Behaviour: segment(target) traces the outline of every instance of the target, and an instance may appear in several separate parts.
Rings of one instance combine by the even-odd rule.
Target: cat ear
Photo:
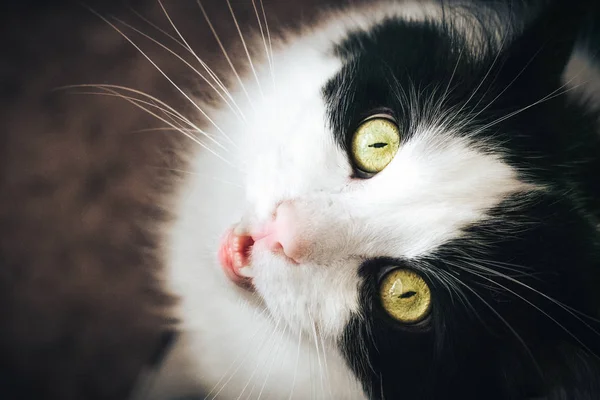
[[[574,49],[584,22],[593,5],[586,0],[556,0],[538,13],[502,52],[504,61],[500,73],[508,82],[518,79],[520,87],[525,86],[531,91],[536,93],[540,90],[546,90],[559,84],[562,75],[569,61]],[[599,0],[590,0],[594,3]]]

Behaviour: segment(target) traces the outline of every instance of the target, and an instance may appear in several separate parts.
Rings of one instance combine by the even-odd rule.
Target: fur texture
[[[177,58],[126,26],[117,25],[186,92],[201,92],[199,103],[222,132],[204,118],[145,58],[106,23],[82,8],[8,17],[2,25],[2,173],[0,198],[2,339],[0,343],[0,398],[125,399],[173,319],[180,318],[182,337],[155,383],[155,399],[183,393],[222,398],[325,398],[598,399],[598,325],[598,279],[598,103],[597,31],[589,32],[574,1],[539,18],[495,3],[442,8],[434,4],[395,2],[359,2],[312,19],[310,2],[265,1],[275,52],[271,66],[264,55],[265,44],[260,37],[249,46],[260,84],[248,66],[225,2],[203,2],[228,51],[238,47],[232,60],[243,76],[243,89],[234,76],[223,77],[237,103],[230,109]],[[266,220],[283,199],[291,219],[289,239],[304,237],[302,263],[293,266],[262,248],[252,251],[256,296],[226,281],[215,257],[220,235],[240,218],[250,225]],[[178,141],[172,130],[152,131],[162,123],[114,98],[82,96],[54,89],[62,85],[109,82],[154,94],[196,122],[224,147],[194,131],[219,158],[195,143]],[[392,322],[383,311],[376,296],[381,276],[398,265],[424,274],[435,295],[430,319],[412,329]],[[382,174],[371,177],[356,171],[348,153],[348,140],[361,119],[374,113],[389,113],[400,125],[403,138],[400,153]],[[216,61],[219,51],[195,1],[163,3],[187,41],[219,75],[230,66]],[[195,67],[198,61],[130,11],[124,12],[118,1],[86,1],[104,17],[115,14],[175,48]],[[166,32],[174,33],[158,4],[130,3]],[[252,2],[232,2],[244,34],[256,23]],[[175,204],[160,201],[175,180],[164,168],[186,169]],[[171,156],[184,150],[192,147],[189,165]],[[179,307],[171,314],[168,290],[182,299]],[[587,35],[572,54],[576,31]],[[305,25],[286,33],[274,28],[281,26]],[[176,222],[163,225],[175,209]]]
[[[226,399],[263,393],[261,398],[398,398],[527,399],[594,398],[600,395],[597,333],[598,297],[593,288],[600,282],[598,225],[600,186],[594,172],[600,170],[600,142],[596,117],[582,96],[564,96],[563,89],[575,86],[577,56],[568,68],[585,8],[552,6],[537,16],[516,22],[507,8],[460,7],[387,2],[332,14],[314,27],[275,46],[273,59],[247,78],[232,96],[240,107],[236,112],[223,108],[212,113],[213,125],[227,135],[214,135],[219,144],[203,140],[218,156],[202,150],[192,162],[193,174],[181,188],[178,216],[169,236],[169,285],[182,299],[180,314],[186,336],[168,369],[185,363],[192,388]],[[280,209],[282,201],[291,217],[289,236],[302,239],[303,256],[298,266],[255,245],[250,260],[257,297],[233,286],[218,267],[216,251],[221,233],[240,219],[247,225],[261,225]],[[378,299],[378,281],[393,267],[407,267],[422,273],[433,289],[434,302],[431,317],[417,327],[404,327],[387,318]],[[365,117],[384,112],[397,120],[403,137],[400,150],[385,170],[373,177],[360,175],[349,156],[349,142],[356,127]]]

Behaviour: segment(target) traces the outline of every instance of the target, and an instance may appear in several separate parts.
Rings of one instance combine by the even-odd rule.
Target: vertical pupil
[[[379,142],[377,143],[376,143],[368,145],[368,147],[377,148],[382,148],[388,145],[387,143]]]
[[[399,296],[399,298],[406,299],[406,298],[410,298],[416,295],[416,292],[414,291],[407,291]]]

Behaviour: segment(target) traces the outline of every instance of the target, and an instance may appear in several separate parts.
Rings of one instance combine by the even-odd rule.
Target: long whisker
[[[245,87],[240,76],[237,71],[230,58],[217,33],[203,5],[202,4],[201,0],[196,0],[208,25],[220,48],[227,61],[238,81],[242,90],[246,96],[251,106],[254,110],[254,104]]]
[[[492,72],[495,65],[498,60],[501,53],[501,51],[497,51],[495,57],[487,71],[478,85],[471,94],[470,96],[456,113],[457,117],[461,112],[468,104],[476,94],[487,79],[490,73]],[[503,46],[506,35],[505,35],[502,42],[502,46]]]
[[[257,400],[260,400],[269,378],[274,364],[280,351],[284,346],[283,342],[288,329],[288,325],[284,323],[284,327],[281,333],[280,338],[280,343],[277,348],[275,353],[272,358],[271,362],[268,368],[267,373],[260,390]]]
[[[552,321],[558,326],[565,332],[575,340],[587,351],[591,354],[593,353],[582,341],[557,320],[532,302],[505,286],[492,279],[485,276],[465,267],[456,265],[465,271],[470,273],[481,278],[505,290],[510,293],[519,298],[544,315]],[[594,328],[589,328],[597,334],[599,333],[592,329]],[[519,282],[515,280],[515,284]]]
[[[265,24],[265,29],[267,33],[269,48],[271,55],[270,59],[271,61],[271,70],[273,82],[275,79],[275,71],[274,60],[272,42],[266,14],[263,2],[263,0],[260,0],[260,5],[263,17]]]
[[[559,91],[566,86],[566,84],[560,87],[552,92],[541,99],[527,106],[515,111],[510,113],[505,116],[499,118],[494,121],[487,124],[481,127],[477,130],[472,133],[472,135],[476,135],[485,130],[491,127],[525,111],[531,108],[544,102],[552,99],[562,95],[570,91],[574,90],[584,83],[574,86],[560,92]]]
[[[178,131],[178,129],[175,129],[171,127],[166,127],[162,127],[146,128],[133,130],[131,133],[141,133],[145,132],[162,131]],[[188,128],[180,128],[183,130],[191,133],[195,131],[194,129]],[[79,92],[77,93],[96,94],[102,94],[104,93],[90,92]],[[166,110],[162,110],[165,111],[166,113]],[[148,104],[150,104],[149,101]]]
[[[245,385],[242,389],[242,390],[236,399],[236,400],[240,400],[242,396],[248,387],[256,373],[258,371],[259,365],[257,365],[252,373],[248,379]],[[278,331],[279,324],[281,323],[282,318],[278,318],[278,319],[274,327],[272,332],[269,336],[264,342],[262,347],[261,348],[271,343],[271,341],[274,336]]]
[[[379,352],[376,343],[371,327],[371,320],[361,315],[360,318],[364,324],[365,330],[360,329],[357,325],[352,325],[353,329],[357,335],[359,340],[359,349],[362,355],[362,359],[361,366],[365,371],[369,371],[376,375],[377,373],[372,363],[369,354],[367,339],[368,339],[370,344]]]
[[[149,61],[154,67],[177,91],[181,93],[183,97],[189,101],[211,124],[232,143],[234,143],[208,115],[198,104],[194,101],[161,69],[140,47],[113,23],[103,16],[91,8],[88,8],[90,11],[109,25],[134,47],[139,51],[141,55]]]
[[[321,359],[320,350],[315,323],[314,319],[311,314],[309,310],[308,312],[308,316],[311,321],[311,328],[313,336],[318,363],[321,388],[321,392],[323,393],[325,389],[324,387],[323,374],[323,367]]]
[[[298,345],[297,352],[297,357],[295,369],[291,387],[290,396],[289,394],[288,400],[291,400],[294,392],[297,375],[300,357],[300,351],[302,340],[302,329],[299,329]]]
[[[237,168],[232,163],[200,141],[194,136],[183,130],[182,130],[171,122],[160,116],[149,109],[140,104],[136,99],[131,97],[125,96],[113,90],[106,88],[105,90],[110,93],[90,93],[97,95],[113,95],[117,97],[122,98],[127,101],[149,114],[173,128],[194,142],[199,145],[224,162],[232,167]]]
[[[137,102],[138,104],[142,104],[156,109],[162,112],[171,119],[171,122],[176,123],[178,120],[185,123],[186,121],[179,115],[167,109],[163,108],[159,105],[150,101],[146,101],[135,97],[124,95],[114,91],[111,91],[101,87],[93,86],[94,87],[105,92],[83,91],[79,91],[73,94],[84,95],[94,95],[112,97],[117,97],[123,99]],[[167,129],[180,132],[185,131],[197,138],[193,133],[197,129],[184,128],[180,126],[177,128],[167,128]],[[163,128],[150,128],[135,131],[133,132],[139,132],[155,130],[166,130]],[[225,151],[229,151],[219,143],[214,142]],[[207,133],[206,136],[210,136]]]
[[[497,99],[503,95],[522,74],[535,58],[541,50],[540,48],[526,64],[525,66],[505,88],[480,111],[467,121],[467,123],[472,121],[483,112],[493,104]],[[576,75],[572,76],[567,82],[560,87],[565,87],[582,74],[585,69],[583,66]],[[595,55],[598,51],[594,52]],[[579,84],[574,87],[580,86]]]
[[[222,391],[231,378],[240,367],[245,361],[248,357],[250,353],[255,348],[250,347],[243,353],[238,355],[233,361],[227,369],[221,378],[205,396],[203,400],[206,400],[210,398],[213,399]],[[210,397],[211,395],[228,375],[232,368],[234,368],[237,364],[241,357],[241,361],[239,361],[240,366],[238,366],[227,381],[213,397]],[[254,331],[249,338],[250,342],[259,332],[261,332],[264,326],[259,325]],[[260,313],[256,313],[256,318],[259,318],[268,313],[268,309],[264,308]]]
[[[452,74],[443,94],[439,103],[437,111],[439,112],[441,111],[441,107],[444,103],[448,94],[449,90],[450,87],[455,76],[456,72],[461,60],[463,52],[463,50],[461,49],[458,56],[457,61],[453,70]]]
[[[250,66],[257,83],[257,86],[261,95],[261,96],[265,97],[261,87],[259,79],[247,46],[241,30],[231,4],[230,0],[226,0],[230,13],[232,17],[237,30],[245,52]]]
[[[142,96],[162,106],[161,110],[181,121],[197,132],[200,133],[214,143],[226,151],[228,151],[226,148],[210,135],[185,117],[179,112],[169,105],[156,97],[142,91],[136,89],[118,85],[106,84],[81,84],[75,85],[64,86],[58,89],[81,88],[94,88],[107,91],[113,93],[118,93],[120,97],[127,98],[127,96],[122,95],[115,90],[122,90]],[[153,107],[159,108],[157,105],[143,101],[143,100],[130,97],[129,98],[145,104],[152,104]]]
[[[511,325],[502,317],[498,311],[494,309],[492,305],[490,304],[480,295],[473,289],[466,284],[460,280],[455,280],[460,284],[472,293],[487,307],[493,312],[500,321],[504,323],[507,327],[522,345],[534,363],[537,369],[541,374],[541,369],[534,356],[527,344]]]
[[[259,28],[263,42],[267,59],[268,61],[271,74],[273,81],[274,79],[273,66],[272,62],[271,55],[269,52],[269,48],[267,44],[267,42],[264,31],[263,30],[263,26],[261,21],[261,17],[259,15],[255,0],[251,0],[252,2],[253,7],[258,22]]]
[[[480,271],[487,272],[494,276],[497,276],[504,279],[521,286],[541,296],[568,312],[596,334],[600,336],[600,332],[598,332],[581,318],[576,314],[579,314],[595,322],[600,322],[600,320],[597,319],[575,310],[559,301],[558,301],[538,290],[512,277],[495,270],[479,264],[480,260],[473,260],[477,262],[477,264],[470,262],[467,260],[461,260],[472,267],[476,268]]]
[[[329,394],[329,398],[333,398],[331,383],[330,379],[329,378],[329,369],[327,360],[327,356],[325,344],[325,340],[322,332],[319,332],[319,334],[321,346],[323,357],[325,372],[325,379],[327,383],[327,389]]]
[[[438,275],[437,276],[439,280],[447,290],[450,297],[451,304],[454,305],[455,303],[454,295],[455,291],[454,285],[452,284],[452,280],[447,277],[443,272],[444,271],[439,271]]]
[[[481,83],[483,84],[489,74],[493,69],[499,58],[499,57],[503,50],[509,35],[510,29],[505,29],[503,33],[502,40],[498,49],[496,49],[496,55],[486,74]],[[489,92],[494,83],[498,77],[498,73],[496,75],[488,86],[486,90],[480,97],[476,104],[471,109],[476,109]],[[530,59],[526,65],[509,84],[500,94],[499,96],[492,100],[492,103],[503,93],[509,88],[512,84],[525,70],[529,64],[530,64],[537,54],[537,53]],[[468,120],[465,125],[475,119],[481,112],[479,112],[473,117]],[[487,104],[484,110],[491,105],[491,104]],[[499,67],[502,68],[502,65]]]
[[[171,122],[180,124],[178,122],[188,123],[185,119],[178,114],[164,108],[157,104],[150,101],[146,101],[135,97],[124,95],[115,91],[109,90],[107,88],[97,87],[97,89],[106,91],[104,92],[78,92],[74,94],[98,95],[102,96],[115,97],[136,102],[156,109],[164,113],[166,117],[170,118]],[[180,132],[185,131],[197,138],[199,138],[192,133],[199,131],[196,129],[188,128],[184,128],[180,125],[176,128],[169,128],[167,129]],[[213,140],[214,143],[224,150],[228,151],[224,146],[217,141]],[[211,138],[210,134],[200,131],[205,137]],[[164,130],[164,128],[153,129],[156,130]],[[146,131],[144,130],[138,130],[137,132]],[[153,128],[145,130],[147,131]]]
[[[242,120],[246,121],[246,118],[244,114],[229,92],[224,84],[214,71],[196,54],[180,32],[164,6],[161,0],[158,0],[158,4],[159,4],[165,16],[173,29],[177,34],[183,43],[183,47],[195,58],[223,92],[229,99],[236,108],[242,119]]]
[[[140,19],[161,33],[169,38],[180,46],[187,50],[187,48],[184,43],[179,40],[169,33],[138,12],[130,6],[129,5],[129,10],[133,13]]]
[[[210,80],[194,67],[186,60],[177,53],[165,45],[149,35],[120,19],[113,17],[114,20],[134,31],[148,39],[156,44],[173,55],[187,66],[197,75],[213,89],[216,94],[223,100],[235,115],[242,119],[243,117],[238,110],[234,109],[232,105],[228,99],[221,93],[222,88],[217,89],[217,88]],[[219,84],[217,81],[217,85]]]
[[[487,326],[486,322],[480,315],[460,287],[457,287],[451,283],[457,282],[461,285],[460,279],[449,272],[438,270],[436,274],[440,277],[445,276],[446,281],[448,282],[449,287],[454,289],[456,294],[458,298],[461,302],[465,309],[470,309],[482,324]]]
[[[468,124],[474,120],[482,113],[486,110],[500,98],[514,83],[525,71],[531,63],[535,58],[539,52],[538,50],[528,61],[525,65],[513,79],[507,84],[505,88],[488,103],[479,111],[474,115],[467,120],[464,125]],[[474,108],[481,103],[479,101]]]

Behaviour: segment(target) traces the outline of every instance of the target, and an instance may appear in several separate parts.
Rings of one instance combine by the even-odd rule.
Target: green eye
[[[395,123],[384,117],[376,117],[363,122],[356,131],[352,140],[352,154],[357,167],[365,172],[372,173],[377,173],[383,170],[392,160],[398,151],[400,140],[400,132],[398,127]]]
[[[431,307],[431,293],[428,285],[420,276],[411,270],[398,269],[390,272],[383,279],[380,285],[380,297],[382,306],[391,317],[404,324],[411,324],[419,322],[427,316]]]

